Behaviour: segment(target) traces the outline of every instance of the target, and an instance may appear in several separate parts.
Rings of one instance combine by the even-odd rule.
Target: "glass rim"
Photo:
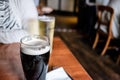
[[[55,16],[51,16],[41,15],[43,16],[38,16],[38,20],[43,20],[44,21],[49,19],[51,22],[51,20],[55,20]]]
[[[37,38],[35,39],[40,39],[45,40],[49,45],[50,43],[47,36],[34,35],[29,35],[27,36],[23,36],[25,37],[21,38],[20,43],[23,45],[27,46],[31,47],[29,46],[34,47],[32,46],[41,47],[39,46],[28,44],[26,43],[29,37],[31,39]]]

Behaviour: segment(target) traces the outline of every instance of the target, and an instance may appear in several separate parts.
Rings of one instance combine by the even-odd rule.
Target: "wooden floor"
[[[56,21],[55,36],[60,36],[61,38],[66,44],[73,53],[78,60],[86,70],[88,73],[93,79],[94,80],[120,80],[120,66],[115,64],[115,63],[109,56],[109,55],[104,56],[100,56],[96,51],[92,50],[90,46],[87,43],[87,41],[85,44],[86,38],[83,37],[85,36],[81,34],[76,31],[75,27],[77,22],[76,23],[77,19],[77,18],[73,16],[65,17],[67,16],[56,16]],[[72,21],[73,19],[73,23]]]

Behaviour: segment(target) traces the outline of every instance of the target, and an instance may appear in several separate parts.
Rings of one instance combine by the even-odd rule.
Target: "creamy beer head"
[[[55,17],[49,16],[39,16],[38,19],[42,21],[48,22],[55,21]]]
[[[21,47],[21,52],[22,52],[27,55],[41,55],[46,53],[50,50],[50,46],[48,41],[46,37],[33,36],[31,37],[28,36],[28,37],[23,38],[21,42],[22,42]],[[41,39],[40,40],[40,38],[41,38]]]

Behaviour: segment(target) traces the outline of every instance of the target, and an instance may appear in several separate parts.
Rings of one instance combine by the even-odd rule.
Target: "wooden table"
[[[54,40],[53,53],[52,51],[49,63],[50,68],[57,67],[63,67],[68,74],[75,80],[92,80],[91,78],[84,69],[79,63],[76,59],[72,54],[65,44],[62,41],[59,37],[55,37]],[[20,44],[18,43],[14,43],[10,44],[0,44],[0,80],[23,80],[25,79],[24,76],[21,64],[20,57]]]
[[[68,74],[74,79],[72,80],[93,80],[91,78],[84,69],[73,55],[72,53],[67,47],[61,39],[57,37],[57,38],[54,39],[54,43],[52,44],[54,44],[53,49],[53,51],[50,58],[50,64],[49,65],[53,67],[63,67]]]

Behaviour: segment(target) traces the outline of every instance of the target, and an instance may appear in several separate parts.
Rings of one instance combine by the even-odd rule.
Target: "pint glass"
[[[50,41],[50,47],[51,45],[50,53],[52,51],[53,41],[54,33],[55,21],[55,17],[53,16],[40,16],[38,17],[39,25],[39,31],[41,36],[47,36],[48,37]]]
[[[49,43],[48,38],[44,36],[33,35],[31,36],[27,36],[21,39],[21,45],[20,49],[21,55],[21,60],[23,68],[24,73],[27,80],[45,80],[48,67],[48,64],[50,52],[50,47]]]

